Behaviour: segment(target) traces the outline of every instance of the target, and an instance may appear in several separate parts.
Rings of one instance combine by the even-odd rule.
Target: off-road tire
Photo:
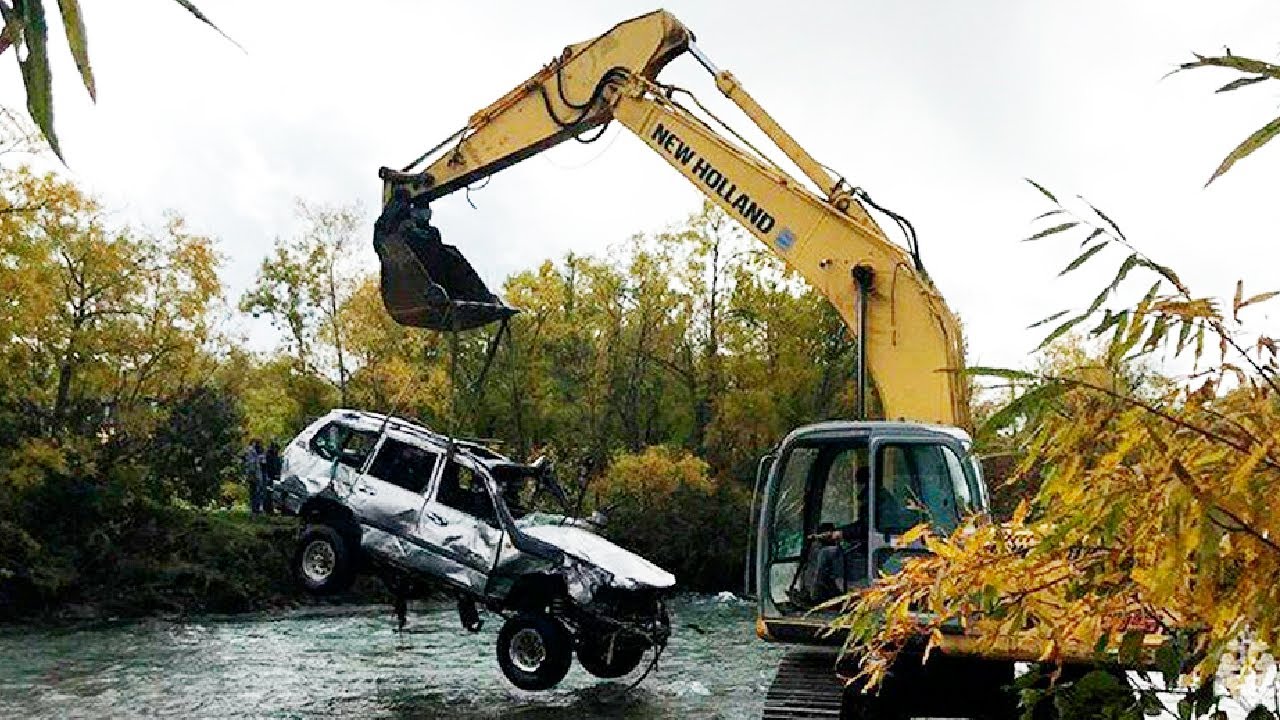
[[[613,679],[621,677],[633,671],[642,661],[647,648],[644,643],[634,639],[619,637],[614,644],[612,659],[608,658],[610,642],[608,638],[580,638],[577,649],[578,660],[583,669],[595,677],[606,679]]]
[[[522,612],[507,620],[499,632],[496,649],[499,663],[503,673],[514,686],[527,691],[540,691],[552,688],[564,678],[570,667],[573,656],[573,644],[571,634],[561,622],[545,614],[536,612]]]
[[[330,525],[314,524],[305,527],[299,537],[292,560],[291,567],[295,577],[304,590],[315,595],[327,595],[339,593],[349,589],[355,577],[355,555],[346,538]]]

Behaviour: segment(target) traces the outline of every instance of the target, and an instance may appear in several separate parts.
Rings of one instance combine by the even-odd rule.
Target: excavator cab
[[[880,574],[896,572],[905,558],[925,552],[918,544],[902,547],[895,540],[918,524],[928,522],[942,532],[952,531],[966,514],[987,510],[987,495],[978,466],[970,457],[968,436],[954,428],[903,422],[873,421],[838,421],[806,426],[793,431],[762,465],[757,481],[758,518],[754,548],[761,637],[789,642],[821,640],[821,632],[835,607],[815,610],[828,601],[867,586]]]
[[[430,222],[431,212],[425,204],[415,204],[402,189],[393,193],[375,224],[374,245],[381,265],[380,286],[383,301],[390,315],[398,324],[444,331],[467,330],[495,322],[504,322],[519,311],[506,305],[489,290],[476,271],[456,247],[444,243],[439,232]]]

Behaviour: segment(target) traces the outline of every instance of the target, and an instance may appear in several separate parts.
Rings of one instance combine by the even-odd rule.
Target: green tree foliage
[[[100,206],[69,183],[52,175],[37,176],[24,169],[9,174],[8,205],[33,208],[29,212],[0,214],[0,233],[5,237],[4,264],[0,266],[0,285],[9,301],[0,310],[0,328],[5,344],[0,353],[6,372],[1,383],[12,397],[22,397],[44,430],[55,435],[85,423],[97,423],[106,418],[119,422],[148,415],[148,405],[201,376],[210,338],[208,310],[222,291],[217,274],[218,259],[209,238],[190,233],[180,218],[173,216],[159,234],[109,226]]]
[[[241,430],[243,419],[239,400],[222,388],[209,385],[197,385],[184,391],[169,404],[168,415],[152,435],[146,453],[152,481],[158,485],[153,491],[155,496],[175,498],[199,507],[208,506],[221,496],[224,483],[235,473],[243,444]]]
[[[277,241],[272,253],[261,264],[255,285],[241,298],[240,308],[256,316],[267,315],[278,329],[287,331],[288,346],[296,359],[298,372],[305,374],[315,372],[332,376],[342,404],[347,404],[347,387],[350,374],[345,322],[341,316],[342,310],[354,287],[349,261],[353,250],[356,232],[362,221],[362,215],[357,206],[323,207],[297,201],[297,215],[305,224],[305,230],[295,238]]]
[[[28,111],[55,154],[62,157],[57,136],[54,129],[52,87],[52,75],[49,63],[48,38],[48,20],[44,0],[0,0],[0,16],[3,20],[3,27],[0,31],[0,55],[12,48],[20,69],[26,93]],[[87,34],[78,0],[57,0],[66,39],[81,79],[91,99],[96,100],[96,82],[89,59]],[[189,0],[173,0],[179,5],[202,22],[217,30],[216,26]]]
[[[189,231],[177,215],[156,232],[112,224],[98,203],[64,178],[0,168],[0,193],[11,212],[0,213],[0,363],[0,550],[0,613],[81,598],[87,587],[121,582],[134,558],[122,554],[121,543],[134,532],[157,528],[154,513],[176,500],[206,504],[224,466],[238,427],[237,400],[216,389],[197,390],[217,364],[211,315],[221,292],[213,241]]]
[[[638,453],[615,454],[604,477],[592,488],[597,506],[605,509],[610,519],[609,531],[614,539],[671,571],[686,589],[711,590],[737,587],[741,580],[748,528],[745,520],[749,513],[750,493],[742,484],[712,477],[708,464],[688,451],[653,445]]]

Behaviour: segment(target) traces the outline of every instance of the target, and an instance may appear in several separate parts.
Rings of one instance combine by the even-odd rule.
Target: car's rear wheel
[[[579,663],[587,672],[596,677],[607,679],[622,677],[636,668],[642,660],[647,647],[644,643],[636,639],[616,635],[611,637],[580,638],[577,650]]]
[[[349,588],[354,580],[355,572],[353,550],[341,533],[329,525],[318,524],[305,527],[299,538],[295,551],[292,565],[294,574],[305,590],[318,595],[338,593]]]
[[[498,634],[497,649],[499,664],[504,674],[515,686],[524,690],[537,691],[549,689],[559,683],[568,672],[573,656],[572,640],[569,631],[557,620],[543,613],[525,612],[508,619]]]

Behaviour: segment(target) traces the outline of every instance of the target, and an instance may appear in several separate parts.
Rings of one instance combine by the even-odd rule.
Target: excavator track
[[[807,648],[793,650],[785,656],[779,665],[777,673],[767,692],[762,716],[763,720],[838,720],[841,716],[841,707],[844,688],[835,671],[836,654],[828,650]]]

